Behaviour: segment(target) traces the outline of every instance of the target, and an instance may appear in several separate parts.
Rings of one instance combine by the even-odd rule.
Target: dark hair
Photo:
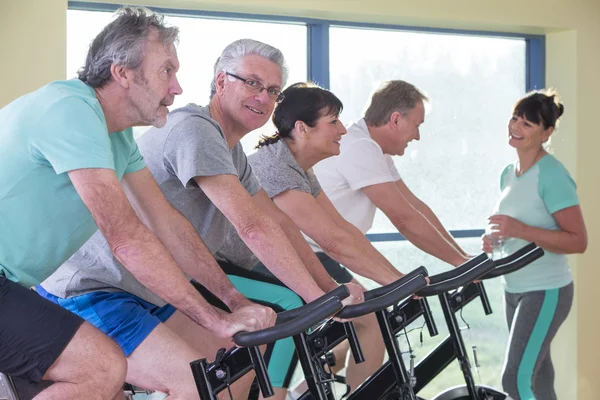
[[[555,127],[559,119],[562,115],[564,111],[564,106],[559,102],[558,95],[554,89],[547,89],[529,93],[515,104],[513,111],[513,115],[524,118],[533,123],[543,125],[544,129],[551,127]]]
[[[165,47],[178,42],[179,31],[177,27],[169,27],[165,25],[163,16],[142,7],[123,7],[116,11],[116,18],[99,33],[91,43],[84,66],[78,72],[78,78],[82,81],[95,88],[103,86],[111,77],[110,67],[114,63],[132,69],[138,68],[142,63],[144,57],[143,50],[144,43],[147,39],[149,30],[155,28],[159,38]]]
[[[282,102],[276,105],[272,119],[274,124],[277,129],[277,134],[270,136],[262,136],[256,148],[272,144],[278,141],[282,138],[291,138],[291,134],[297,121],[302,121],[311,127],[315,126],[319,118],[328,115],[339,115],[343,108],[342,102],[331,92],[311,82],[300,82],[292,85],[287,88],[282,92],[285,96]]]

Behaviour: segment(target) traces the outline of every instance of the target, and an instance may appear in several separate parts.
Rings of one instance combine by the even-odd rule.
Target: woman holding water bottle
[[[510,254],[529,242],[535,242],[545,250],[544,256],[521,270],[505,276],[505,301],[506,317],[510,333],[507,353],[502,378],[503,389],[515,400],[535,399],[552,400],[557,398],[554,389],[554,370],[550,355],[550,344],[558,329],[569,313],[573,297],[573,284],[566,254],[583,253],[587,246],[587,234],[576,191],[576,185],[563,165],[552,155],[547,152],[545,145],[550,138],[564,109],[554,91],[534,91],[518,101],[514,107],[508,126],[508,143],[517,150],[518,159],[504,169],[500,180],[501,196],[489,221],[489,225],[483,238],[483,250],[497,257]]]

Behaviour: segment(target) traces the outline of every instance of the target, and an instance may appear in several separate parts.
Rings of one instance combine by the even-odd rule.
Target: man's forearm
[[[466,261],[466,257],[449,242],[443,236],[425,216],[415,209],[415,212],[410,220],[396,221],[392,219],[392,222],[403,236],[420,249],[456,267]]]
[[[327,243],[319,243],[322,249],[332,258],[352,271],[357,274],[375,281],[381,285],[386,285],[400,278],[403,274],[392,266],[370,243],[361,233],[357,236],[349,231],[340,228],[336,235]],[[362,245],[366,239],[367,246]]]
[[[266,216],[252,222],[248,231],[242,228],[238,232],[243,241],[265,266],[280,280],[287,286],[308,302],[320,297],[324,292],[315,281],[305,266],[283,230],[272,218]]]
[[[417,210],[434,226],[443,237],[446,240],[455,247],[455,248],[464,258],[469,258],[469,256],[458,244],[446,228],[442,224],[438,218],[428,206],[420,201],[414,205]]]
[[[234,286],[220,267],[189,221],[177,211],[173,209],[172,215],[168,218],[169,223],[161,225],[157,232],[158,236],[172,255],[177,263],[186,274],[204,286],[233,310],[249,301]]]
[[[115,257],[145,286],[165,301],[169,303],[200,325],[210,329],[219,323],[220,316],[191,285],[174,260],[158,238],[140,221],[129,226],[131,231],[125,235],[126,239],[122,240],[108,240]]]
[[[392,273],[397,274],[403,275],[403,273],[390,263],[385,256],[379,252],[362,232],[352,224],[346,221],[347,226],[347,230],[351,232],[357,239],[363,247],[370,249],[373,253],[375,260],[386,268]]]
[[[284,221],[280,221],[280,225],[286,234],[292,244],[307,270],[314,280],[323,291],[327,292],[338,285],[331,277],[322,264],[295,224],[287,216]]]

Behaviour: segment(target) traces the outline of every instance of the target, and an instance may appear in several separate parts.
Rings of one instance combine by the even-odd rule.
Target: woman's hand
[[[501,214],[497,214],[488,218],[490,225],[495,225],[494,231],[504,238],[521,238],[523,232],[526,226],[527,225],[518,220],[509,216]],[[485,238],[484,241],[485,244]],[[491,253],[491,247],[490,250]]]

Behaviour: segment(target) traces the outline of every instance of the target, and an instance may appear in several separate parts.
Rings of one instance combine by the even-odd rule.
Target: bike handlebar
[[[399,302],[403,299],[412,295],[420,289],[426,287],[427,283],[424,275],[418,274],[409,274],[386,286],[391,288],[384,294],[374,298],[373,294],[369,295],[370,300],[358,304],[346,306],[343,310],[335,315],[340,318],[347,319],[359,317],[373,312],[382,310],[390,306]],[[365,292],[365,298],[366,300],[369,292]],[[376,293],[381,293],[378,288]]]
[[[399,286],[402,286],[412,278],[418,275],[428,276],[428,270],[423,266],[421,266],[416,269],[403,276],[402,278],[384,286],[370,290],[364,293],[364,297],[365,301],[380,297],[386,294],[390,291]]]
[[[329,292],[315,300],[301,307],[278,314],[276,324],[271,327],[257,331],[249,332],[244,331],[236,333],[233,337],[235,344],[241,346],[246,347],[257,346],[273,342],[280,339],[296,335],[304,331],[335,314],[343,308],[342,300],[349,296],[349,292],[346,286],[342,285],[337,288]]]
[[[483,279],[490,279],[513,272],[520,269],[543,256],[544,254],[544,250],[533,242],[528,244],[509,256],[494,261],[495,268],[481,278]]]
[[[430,285],[417,292],[417,296],[426,297],[436,295],[464,286],[473,281],[489,273],[495,266],[493,262],[484,253],[451,270],[440,274],[434,275],[430,277]]]

